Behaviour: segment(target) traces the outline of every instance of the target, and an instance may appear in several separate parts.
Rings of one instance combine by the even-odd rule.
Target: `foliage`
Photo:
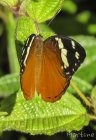
[[[16,22],[16,27],[15,25],[15,21],[10,23],[13,23],[12,34],[11,34],[9,25],[7,26],[8,32],[8,37],[13,39],[11,43],[7,46],[13,46],[14,42],[13,32],[15,32],[15,36],[16,47],[9,47],[9,61],[11,65],[11,71],[13,67],[16,69],[12,71],[17,73],[7,75],[0,78],[0,97],[4,98],[0,101],[0,131],[11,130],[17,130],[23,132],[29,133],[33,135],[38,134],[46,134],[51,135],[58,132],[65,131],[70,132],[74,130],[79,130],[88,125],[90,120],[95,119],[96,121],[96,102],[92,100],[96,99],[96,88],[93,89],[92,83],[96,76],[96,71],[95,73],[96,66],[95,61],[96,63],[96,41],[94,37],[86,36],[83,35],[79,36],[71,36],[76,40],[86,49],[87,56],[85,61],[81,67],[74,76],[72,80],[86,96],[89,96],[92,101],[92,104],[90,103],[94,109],[93,113],[94,117],[91,116],[86,108],[86,105],[81,102],[79,97],[79,99],[74,96],[77,95],[73,93],[77,92],[70,86],[67,91],[62,98],[62,99],[54,103],[47,103],[40,98],[41,97],[36,96],[30,101],[25,100],[20,89],[19,72],[19,66],[17,60],[17,56],[18,54],[18,59],[20,59],[21,50],[24,43],[28,36],[33,33],[37,34],[36,22],[38,22],[40,27],[40,32],[43,36],[45,40],[48,37],[55,34],[44,22],[54,17],[59,10],[60,10],[64,0],[50,0],[52,1],[44,0],[32,0],[28,1],[22,0],[20,5],[19,14],[23,13],[22,17],[20,14]],[[14,0],[0,0],[0,3],[5,6],[9,5],[14,12],[13,6],[15,8],[17,4],[18,6],[18,1]],[[89,17],[86,18],[85,22],[80,15],[75,18],[76,21],[86,23]],[[74,8],[68,11],[73,14],[73,13],[77,11],[76,5],[72,4]],[[13,21],[13,18],[11,12],[7,10],[8,14],[11,18],[10,21]],[[67,3],[64,8],[64,5],[62,9],[66,11],[68,10],[67,6],[71,3]],[[59,29],[58,19],[56,24]],[[25,15],[27,11],[28,16]],[[14,60],[14,65],[13,65],[12,61]],[[67,20],[68,24],[70,19]],[[10,59],[10,55],[11,57],[13,59]],[[62,21],[61,23],[63,23],[63,19]],[[63,25],[64,29],[67,29],[64,27]],[[17,55],[16,51],[17,49]],[[75,11],[74,9],[75,6]],[[17,13],[18,15],[18,10]],[[15,31],[14,30],[15,27]]]

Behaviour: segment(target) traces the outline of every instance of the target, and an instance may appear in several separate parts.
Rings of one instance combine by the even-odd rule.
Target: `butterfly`
[[[73,74],[74,74],[84,60],[86,56],[85,50],[83,48],[79,43],[72,39],[68,37],[56,35],[50,37],[44,41],[42,36],[33,34],[31,35],[30,35],[26,41],[24,48],[22,49],[22,53],[20,61],[20,78],[21,88],[23,92],[24,97],[28,100],[33,98],[37,91],[38,95],[40,95],[42,99],[48,102],[54,102],[60,99],[65,92],[69,85]]]

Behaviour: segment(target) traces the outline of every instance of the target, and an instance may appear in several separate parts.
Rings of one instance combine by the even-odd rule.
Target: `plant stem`
[[[96,116],[92,115],[89,114],[90,119],[92,120],[96,120]]]
[[[8,47],[7,48],[9,61],[10,71],[12,73],[18,72],[19,70],[19,65],[17,57],[16,49],[15,42],[15,36],[14,38],[15,34],[15,21],[11,12],[7,11],[6,11],[8,23],[6,24],[7,34],[8,32],[7,36],[8,42]]]
[[[15,44],[14,33],[15,35],[15,21],[11,12],[5,8],[4,11],[0,11],[0,17],[2,18],[6,25],[7,33],[8,46],[7,49],[9,62],[10,72],[13,73],[20,71],[19,70],[19,65],[17,57],[16,49]]]
[[[7,22],[7,18],[5,14],[3,13],[5,12],[0,11],[0,17],[6,24]]]
[[[73,81],[71,81],[71,85],[73,88],[81,98],[85,103],[88,107],[92,107],[92,105],[86,97],[76,85]]]

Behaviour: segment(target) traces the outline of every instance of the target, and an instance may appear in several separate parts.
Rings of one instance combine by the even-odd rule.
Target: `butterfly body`
[[[20,71],[21,75],[20,74],[21,88],[22,90],[25,98],[28,99],[33,99],[31,98],[35,95],[35,91],[46,101],[50,102],[54,102],[60,99],[66,90],[70,83],[70,80],[73,74],[84,60],[86,54],[85,53],[84,49],[75,41],[69,38],[62,36],[52,36],[47,39],[44,41],[43,42],[43,37],[40,35],[35,36],[37,35],[32,34],[27,40],[24,47],[22,51],[21,62],[21,67]]]

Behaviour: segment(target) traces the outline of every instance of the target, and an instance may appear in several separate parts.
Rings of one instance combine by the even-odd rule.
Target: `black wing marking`
[[[86,56],[85,50],[84,49],[79,43],[72,39],[68,37],[60,36],[52,36],[49,38],[47,38],[51,40],[56,43],[58,47],[61,51],[61,57],[64,64],[64,70],[66,75],[71,76],[73,75],[75,71],[79,68],[80,65],[84,60]]]
[[[26,65],[26,61],[31,47],[34,39],[36,35],[34,34],[33,34],[29,36],[25,43],[24,47],[22,48],[22,52],[20,60],[20,74],[22,74]]]

